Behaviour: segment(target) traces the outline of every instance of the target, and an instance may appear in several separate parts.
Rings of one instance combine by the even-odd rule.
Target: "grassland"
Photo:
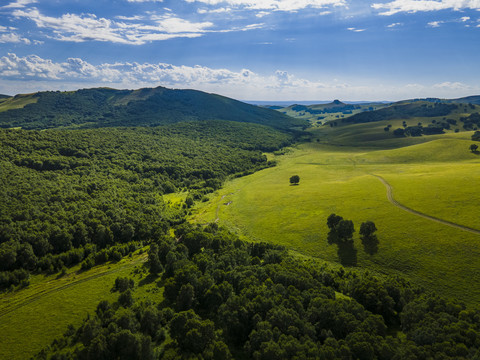
[[[0,99],[0,112],[1,112],[9,110],[22,108],[27,105],[32,103],[36,103],[39,99],[31,95],[16,95],[18,96]]]
[[[32,277],[30,286],[16,292],[0,295],[0,359],[28,359],[65,332],[69,324],[78,326],[89,312],[93,312],[100,300],[116,300],[119,294],[111,292],[115,279],[120,276],[129,276],[138,280],[138,276],[132,276],[132,271],[146,260],[146,253],[138,253],[131,258],[126,258],[117,263],[112,263],[95,267],[88,271],[78,272],[78,267],[71,268],[68,273],[60,277],[56,274],[47,276],[39,275]],[[155,284],[147,284],[135,293],[142,297],[156,288]]]
[[[385,186],[373,174],[380,175],[392,185],[395,198],[406,206],[435,217],[474,228],[480,229],[474,205],[478,204],[476,186],[480,173],[478,156],[469,151],[471,133],[451,133],[443,135],[396,139],[383,131],[384,124],[358,124],[345,129],[323,129],[314,133],[318,141],[301,145],[292,152],[277,158],[278,166],[230,182],[220,191],[214,195],[209,203],[200,205],[193,216],[194,221],[204,223],[215,220],[249,239],[282,244],[295,251],[330,262],[338,262],[336,247],[328,245],[326,219],[330,213],[335,213],[354,221],[357,231],[363,221],[372,220],[377,225],[380,244],[378,253],[372,256],[365,254],[357,234],[355,241],[358,252],[358,267],[385,274],[400,274],[420,285],[445,295],[457,297],[468,303],[477,303],[480,299],[480,266],[478,259],[480,252],[480,236],[425,219],[393,206],[387,199]],[[296,173],[301,177],[299,186],[290,186],[288,179]],[[334,138],[327,132],[337,132]]]

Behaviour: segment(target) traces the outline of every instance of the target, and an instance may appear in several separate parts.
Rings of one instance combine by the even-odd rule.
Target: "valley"
[[[311,108],[309,113],[327,112],[332,119],[313,120],[305,115],[308,109],[291,106],[297,119],[281,114],[282,109],[259,108],[210,94],[159,88],[130,91],[94,89],[62,93],[47,92],[0,99],[0,179],[2,183],[0,213],[0,358],[75,359],[118,358],[127,359],[230,358],[325,358],[402,359],[415,352],[420,360],[441,353],[455,359],[477,351],[475,340],[480,333],[476,307],[480,298],[480,227],[476,210],[480,158],[474,146],[480,119],[475,97],[453,100],[428,99],[365,105],[341,117],[337,111],[350,111],[350,106],[338,101]],[[363,228],[369,221],[373,223],[375,246],[369,246]],[[340,224],[353,225],[355,232],[340,233]],[[434,340],[424,337],[435,331]]]

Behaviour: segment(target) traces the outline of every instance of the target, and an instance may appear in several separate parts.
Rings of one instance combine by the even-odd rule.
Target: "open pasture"
[[[381,176],[391,184],[395,199],[402,204],[417,211],[442,219],[480,230],[480,224],[475,209],[477,194],[476,188],[480,173],[480,158],[469,151],[471,132],[416,138],[390,139],[390,148],[380,149],[382,141],[374,142],[367,134],[356,131],[359,142],[347,146],[332,146],[325,142],[322,133],[315,134],[319,140],[301,145],[292,152],[277,158],[278,166],[227,182],[223,188],[213,195],[211,201],[196,208],[192,218],[199,223],[215,221],[254,241],[264,241],[281,244],[296,252],[330,262],[338,262],[336,247],[328,245],[326,219],[332,212],[354,221],[356,231],[354,235],[359,267],[386,274],[401,274],[419,285],[448,296],[454,296],[468,303],[480,301],[480,236],[423,218],[399,208],[388,201],[384,184],[375,175]],[[358,233],[361,222],[372,220],[378,228],[379,250],[374,256],[364,253]],[[289,177],[296,174],[300,176],[300,185],[290,186]],[[365,140],[376,146],[363,146]],[[351,126],[361,129],[364,124]]]

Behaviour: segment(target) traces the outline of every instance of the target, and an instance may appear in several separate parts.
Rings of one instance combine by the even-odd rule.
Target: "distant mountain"
[[[304,127],[308,125],[306,121],[292,118],[276,111],[251,105],[232,99],[218,95],[194,90],[174,90],[161,87],[135,90],[118,90],[107,88],[84,89],[70,92],[40,92],[28,95],[19,95],[0,101],[0,127],[6,128],[15,127],[21,127],[25,129],[37,129],[73,127],[85,128],[90,127],[146,126],[153,126],[188,121],[223,120],[261,124],[284,130],[294,127]]]
[[[11,96],[0,94],[0,99],[10,98],[9,97]]]

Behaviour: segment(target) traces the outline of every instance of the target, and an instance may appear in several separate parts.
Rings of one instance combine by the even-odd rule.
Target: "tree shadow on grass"
[[[338,248],[337,253],[339,257],[340,261],[343,266],[356,266],[357,264],[357,250],[354,246],[354,245],[353,241],[346,241],[348,242],[343,242],[338,244]]]
[[[140,286],[142,286],[153,283],[154,281],[158,279],[158,275],[152,274],[150,274],[146,276],[147,277],[141,279],[138,284]]]

